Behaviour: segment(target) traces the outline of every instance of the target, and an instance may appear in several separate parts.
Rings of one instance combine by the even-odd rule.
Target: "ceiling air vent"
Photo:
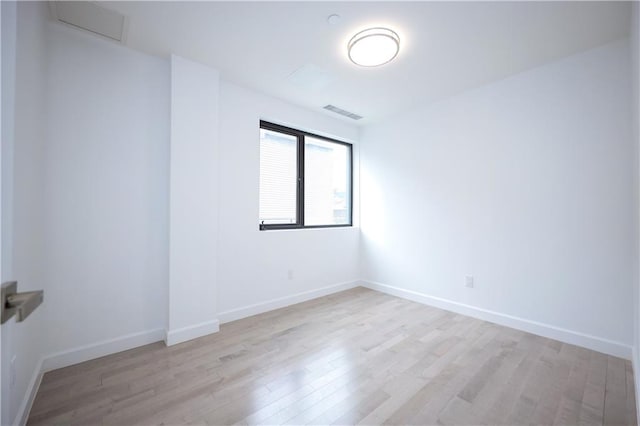
[[[328,110],[341,115],[345,116],[354,120],[359,120],[363,118],[362,116],[356,114],[342,109],[335,106],[329,104],[324,107],[324,109]]]
[[[52,17],[59,22],[73,27],[78,28],[121,43],[125,42],[128,25],[128,21],[125,16],[115,11],[101,7],[95,3],[86,1],[50,1],[49,4]]]

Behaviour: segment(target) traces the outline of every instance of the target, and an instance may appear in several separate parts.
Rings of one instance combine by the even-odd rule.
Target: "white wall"
[[[632,102],[631,107],[632,119],[631,117],[632,131],[632,135],[636,150],[635,155],[636,162],[635,169],[635,187],[636,235],[637,241],[635,254],[636,262],[634,285],[634,355],[633,359],[635,378],[638,418],[640,418],[640,394],[638,391],[640,384],[640,263],[640,152],[640,6],[636,1],[632,5],[630,44],[631,72]]]
[[[1,51],[2,59],[2,146],[2,235],[1,243],[2,247],[1,253],[2,277],[3,282],[11,279],[13,264],[13,225],[12,221],[13,211],[13,163],[14,159],[15,113],[16,58],[17,18],[17,2],[3,2],[0,4],[2,11],[2,47]]]
[[[44,149],[45,273],[47,281],[47,355],[107,340],[158,329],[161,337],[167,315],[169,140],[169,62],[165,60],[145,55],[50,22],[48,31],[49,47],[46,140]]]
[[[359,228],[349,228],[269,231],[258,231],[259,149],[259,123],[261,119],[349,141],[357,141],[358,133],[356,126],[257,93],[223,81],[220,92],[220,191],[219,310],[223,320],[235,318],[233,311],[245,312],[244,307],[352,281],[359,279],[358,256]],[[358,176],[358,147],[356,143],[353,150],[356,168],[354,174]],[[294,277],[289,280],[289,269]],[[356,219],[359,213],[353,212]]]
[[[1,138],[0,154],[1,174],[1,202],[0,215],[1,219],[0,238],[1,243],[0,252],[0,276],[3,282],[9,269],[6,265],[7,252],[12,251],[12,240],[8,238],[7,226],[9,216],[6,212],[12,208],[12,199],[9,195],[12,191],[11,185],[13,181],[12,174],[8,173],[9,169],[8,164],[10,157],[11,165],[13,161],[15,97],[16,35],[16,2],[2,2],[0,6],[0,38],[2,45],[0,50],[1,112],[0,130]],[[9,356],[0,356],[0,424],[4,424],[10,421],[9,414],[9,371],[10,365]],[[2,336],[2,327],[0,327],[0,348],[6,343]]]
[[[407,113],[379,125],[367,126],[361,134],[362,162],[362,196],[363,279],[544,324],[596,337],[590,343],[603,344],[602,349],[629,355],[633,332],[632,305],[633,251],[636,244],[633,187],[635,161],[629,121],[629,66],[627,41],[622,41],[576,55]],[[475,276],[475,289],[464,288],[465,275]]]
[[[219,73],[211,68],[173,55],[171,61],[171,121],[169,207],[170,211],[169,234],[169,305],[167,335],[165,340],[168,345],[178,343],[218,331],[219,325],[217,318],[217,292],[218,192],[218,117]]]
[[[168,325],[169,226],[170,102],[170,63],[50,22],[45,26],[48,43],[45,103],[44,137],[33,157],[42,160],[40,190],[18,187],[24,197],[39,195],[43,202],[42,264],[47,283],[45,309],[50,330],[46,343],[47,368],[57,367],[72,358],[66,352],[80,350],[89,357],[92,346],[129,336],[139,343],[158,335],[154,332]],[[354,142],[358,135],[356,126],[223,82],[220,88],[220,170],[216,172],[220,185],[218,256],[218,311],[242,310],[234,316],[246,314],[244,307],[358,280],[358,228],[346,229],[260,232],[257,225],[258,199],[259,119],[263,118]],[[215,313],[216,302],[214,294],[208,302]],[[209,254],[212,263],[217,257],[212,247]],[[355,153],[357,187],[357,145]]]
[[[3,59],[8,59],[7,64],[3,64],[4,71],[12,67],[10,56],[15,55],[13,75],[3,73],[3,126],[9,124],[5,120],[11,120],[11,108],[14,108],[13,132],[3,133],[2,149],[3,159],[3,195],[2,199],[3,221],[3,263],[2,280],[18,280],[20,291],[46,288],[42,263],[42,236],[43,214],[42,193],[43,183],[42,164],[43,128],[40,124],[44,120],[43,96],[45,85],[47,50],[45,27],[47,9],[45,3],[32,3],[6,4],[2,3],[3,11],[13,10],[3,17],[2,49]],[[28,401],[28,391],[36,379],[39,362],[43,351],[44,321],[44,307],[40,307],[25,322],[17,323],[12,319],[2,326],[2,364],[3,398],[2,423],[21,421],[19,417]],[[5,77],[14,78],[15,103],[5,98],[11,89],[4,84],[11,84]],[[15,372],[11,372],[10,363],[15,357]],[[25,191],[12,191],[19,187]],[[14,42],[16,50],[11,53]],[[5,30],[16,32],[10,35]]]
[[[189,195],[184,186],[171,192],[170,171],[194,172],[170,154],[172,114],[178,116],[180,102],[171,100],[172,81],[170,63],[51,22],[45,26],[48,45],[46,60],[47,78],[43,97],[46,116],[42,128],[45,136],[33,156],[41,161],[39,189],[16,185],[23,196],[42,198],[42,273],[46,278],[45,309],[48,326],[44,352],[45,370],[163,337],[162,329],[185,328],[202,319],[192,318],[170,325],[169,262],[170,202],[178,215],[190,211],[178,195]],[[219,204],[201,216],[210,215],[213,225],[218,214],[220,226],[219,238],[211,237],[202,251],[212,265],[218,260],[218,292],[198,296],[203,309],[214,313],[226,310],[225,321],[255,312],[243,309],[256,304],[273,307],[269,302],[303,292],[314,296],[327,287],[346,283],[351,286],[359,278],[358,257],[359,232],[358,228],[296,231],[258,231],[259,122],[261,118],[354,142],[359,134],[356,126],[221,81],[220,86],[220,126],[219,171],[215,166],[215,150],[200,155],[203,162],[210,161],[210,185],[219,180]],[[195,107],[189,104],[182,112],[182,127],[174,126],[176,141],[189,139],[189,113]],[[173,295],[175,306],[184,304],[179,295],[193,296],[179,282]],[[191,88],[194,74],[192,63],[180,81]],[[354,148],[356,189],[358,181],[358,149]],[[190,90],[191,102],[196,102],[196,91]]]
[[[0,38],[1,42],[0,57],[0,86],[1,96],[0,113],[1,117],[0,124],[1,144],[0,148],[1,186],[0,231],[0,276],[3,282],[9,269],[6,260],[11,257],[6,255],[12,250],[12,239],[8,238],[7,225],[11,216],[7,211],[12,209],[12,191],[13,177],[9,170],[12,166],[13,158],[14,134],[16,43],[16,2],[2,2],[0,6]],[[4,424],[10,421],[9,414],[9,408],[10,364],[7,356],[0,356],[0,424]],[[4,342],[2,338],[2,327],[0,327],[0,350]]]

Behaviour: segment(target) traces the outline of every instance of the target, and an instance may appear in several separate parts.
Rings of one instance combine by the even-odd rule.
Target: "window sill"
[[[315,226],[292,228],[274,228],[258,229],[259,232],[289,231],[311,231],[334,230],[355,229],[358,227],[354,225],[336,225],[332,226]]]

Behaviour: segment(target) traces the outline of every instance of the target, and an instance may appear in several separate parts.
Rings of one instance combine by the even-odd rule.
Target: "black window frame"
[[[297,229],[329,228],[353,227],[353,145],[350,143],[311,133],[262,120],[260,120],[260,129],[269,130],[285,134],[296,137],[297,143],[297,178],[296,205],[296,223],[290,224],[259,224],[259,231],[272,230]],[[344,224],[312,225],[304,225],[304,182],[305,176],[304,172],[305,158],[305,136],[319,139],[348,147],[349,158],[348,163],[349,170],[348,171],[349,182],[348,187],[349,195],[348,193],[349,210],[348,223]]]

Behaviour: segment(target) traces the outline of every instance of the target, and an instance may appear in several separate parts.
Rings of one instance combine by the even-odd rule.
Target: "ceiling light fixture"
[[[378,27],[367,29],[359,32],[352,37],[348,44],[348,55],[350,60],[357,65],[365,67],[374,67],[386,64],[395,58],[399,52],[400,44],[400,39],[397,33],[387,28]]]

